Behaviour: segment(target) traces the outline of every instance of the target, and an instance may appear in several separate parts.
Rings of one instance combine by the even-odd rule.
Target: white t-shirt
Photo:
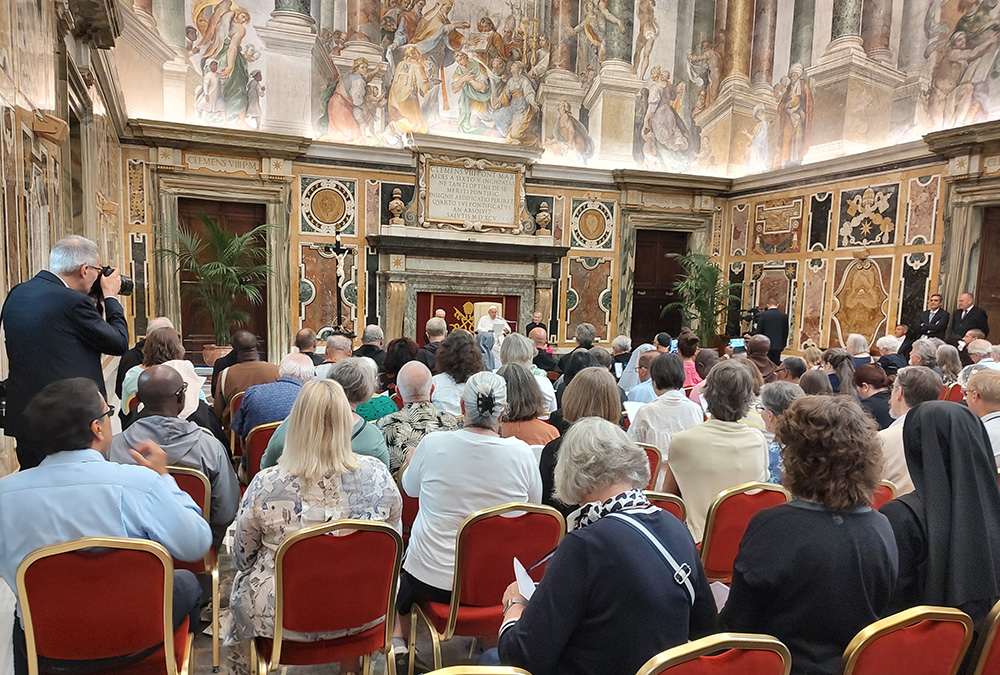
[[[988,433],[994,454],[1000,463],[1000,412],[994,412],[988,414],[981,418]]]
[[[460,384],[448,373],[440,373],[432,377],[433,389],[431,399],[432,403],[440,410],[456,415],[462,415],[461,402],[465,386],[465,382]]]
[[[463,521],[474,512],[510,502],[540,503],[542,487],[538,464],[529,446],[519,439],[488,436],[461,430],[430,433],[420,442],[409,465],[401,478],[402,489],[409,495],[420,499],[420,507],[413,525],[403,568],[419,580],[436,588],[450,590],[454,571],[456,536]]]

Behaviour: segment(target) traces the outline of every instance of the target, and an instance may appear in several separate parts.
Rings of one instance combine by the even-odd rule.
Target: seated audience
[[[1000,458],[1000,371],[992,369],[986,369],[972,375],[965,388],[966,392],[966,401],[969,409],[979,417],[986,429],[994,456]]]
[[[883,505],[881,510],[891,524],[899,552],[899,576],[886,615],[918,604],[955,607],[967,613],[981,632],[989,609],[1000,599],[1000,490],[997,485],[997,469],[987,434],[982,424],[970,410],[956,403],[929,400],[907,413],[903,432],[905,457],[914,485],[914,490]]]
[[[237,572],[233,581],[228,619],[223,625],[223,635],[227,644],[260,636],[273,637],[275,598],[275,553],[283,540],[303,528],[339,519],[355,519],[386,522],[399,532],[401,525],[402,499],[384,463],[351,451],[352,413],[343,389],[336,381],[315,380],[304,385],[288,419],[287,451],[282,454],[276,466],[260,470],[248,486],[236,518],[233,558]],[[286,627],[283,636],[288,640],[310,641],[361,632],[367,625],[349,630],[320,635],[299,633]],[[341,668],[356,670],[356,662]]]
[[[611,370],[613,362],[613,356],[605,347],[595,346],[587,351],[593,356],[600,366]]]
[[[130,369],[143,363],[143,348],[146,341],[145,337],[136,341],[134,346],[123,354],[120,358],[116,375],[115,393],[124,404],[127,400],[123,395],[122,387],[125,376]],[[147,323],[145,331],[146,336],[160,328],[175,328],[168,317],[155,317]],[[123,420],[128,410],[121,410],[119,413]]]
[[[311,360],[314,366],[317,366],[324,362],[324,356],[316,353],[317,343],[317,337],[315,331],[309,328],[303,328],[296,333],[294,343],[299,353],[307,355]]]
[[[738,421],[746,415],[753,396],[753,377],[748,369],[736,361],[727,361],[716,366],[709,375],[704,392],[711,419],[688,430],[673,434],[667,455],[669,469],[665,491],[681,495],[687,507],[687,523],[696,542],[701,540],[709,506],[721,490],[752,481],[766,481],[768,477],[768,454],[765,440],[761,432]]]
[[[761,432],[764,436],[766,442],[770,442],[773,438],[773,434],[769,433],[766,428],[760,409],[760,394],[765,382],[759,370],[753,361],[745,358],[735,358],[733,361],[748,369],[751,374],[753,381],[753,395],[748,408],[747,412],[739,421]]]
[[[417,351],[416,359],[428,367],[432,373],[437,372],[436,367],[436,362],[437,352],[448,334],[448,327],[444,318],[435,317],[430,319],[426,322],[425,329],[426,344]]]
[[[904,422],[909,410],[925,402],[939,400],[942,383],[939,375],[928,368],[919,366],[908,366],[898,371],[889,397],[890,411],[895,420],[890,426],[878,433],[882,443],[884,464],[881,478],[892,482],[897,487],[897,495],[907,494],[915,488],[910,475],[904,450]]]
[[[937,364],[937,348],[931,340],[926,338],[920,338],[913,343],[909,358],[909,365],[916,366],[923,366],[931,369],[943,378],[943,374]]]
[[[413,361],[405,364],[400,368],[396,379],[398,392],[404,404],[399,411],[378,419],[375,423],[377,428],[382,431],[389,453],[389,467],[394,477],[406,462],[408,451],[413,448],[429,433],[436,431],[450,431],[460,427],[459,420],[452,414],[439,410],[431,403],[432,379],[430,371],[421,362]]]
[[[456,330],[446,337],[436,354],[437,373],[433,378],[432,402],[440,409],[455,415],[463,415],[461,407],[462,395],[466,382],[473,374],[484,370],[482,355],[472,334],[463,330]]]
[[[803,391],[807,395],[833,395],[834,391],[832,387],[830,377],[822,370],[817,370],[813,369],[808,371],[800,377],[799,384]]]
[[[901,368],[907,366],[907,359],[897,353],[900,343],[900,339],[893,336],[886,335],[880,338],[876,341],[876,347],[881,352],[881,356],[876,363],[885,371],[887,375],[892,376]]]
[[[547,343],[547,335],[544,328],[537,327],[529,332],[528,336],[536,350],[532,362],[535,366],[544,371],[549,372],[561,372],[558,362],[553,355],[551,349]],[[501,358],[502,356],[502,345],[501,347]]]
[[[956,382],[958,375],[962,368],[961,360],[958,350],[955,346],[945,344],[936,348],[936,362],[941,372],[944,385],[949,386]]]
[[[237,363],[227,368],[220,373],[217,385],[218,393],[214,401],[214,410],[224,426],[229,427],[231,414],[230,403],[237,393],[246,391],[250,386],[275,382],[279,376],[277,366],[259,359],[256,337],[250,332],[242,330],[233,335],[233,346],[237,356]]]
[[[528,323],[525,327],[525,335],[528,335],[534,329],[540,327],[544,329],[545,325],[546,325],[543,321],[543,314],[539,311],[534,311],[532,317],[532,321]]]
[[[564,400],[564,407],[561,411],[567,429],[577,421],[586,417],[599,417],[620,425],[622,418],[622,410],[618,388],[609,372],[595,366],[582,369],[566,388]],[[542,503],[554,507],[566,516],[577,507],[562,503],[553,496],[555,470],[563,435],[548,443],[542,450],[539,465],[542,487]]]
[[[293,353],[283,358],[278,367],[278,381],[251,386],[246,389],[243,400],[232,421],[231,428],[245,441],[251,430],[258,426],[283,420],[289,415],[293,404],[304,383],[314,378],[315,366],[308,355]]]
[[[669,333],[664,331],[654,336],[652,345],[658,352],[665,353],[670,351],[671,343],[673,338]]]
[[[879,480],[880,453],[874,425],[856,401],[847,398],[809,397],[793,402],[777,422],[776,435],[783,447],[785,474],[783,481],[795,499],[791,502],[766,509],[753,516],[739,545],[729,597],[719,619],[724,631],[768,634],[780,640],[791,650],[793,674],[836,675],[845,649],[859,631],[886,614],[896,578],[897,548],[887,519],[869,506]]]
[[[386,356],[386,351],[382,349],[384,334],[381,328],[376,325],[366,325],[362,334],[362,345],[351,354],[356,357],[367,357],[372,359],[376,364],[378,371],[382,370],[384,361]]]
[[[129,402],[136,394],[138,378],[145,368],[156,365],[167,365],[175,369],[188,384],[190,394],[186,401],[184,417],[193,414],[198,405],[199,397],[204,398],[201,388],[206,379],[197,375],[191,362],[185,360],[185,352],[180,335],[171,327],[163,327],[149,332],[143,346],[142,363],[131,368],[125,373],[121,386],[122,395],[121,399],[123,407],[127,407]]]
[[[527,368],[519,363],[511,363],[500,368],[497,372],[505,380],[507,387],[507,406],[501,425],[501,437],[516,437],[530,445],[545,445],[559,436],[559,430],[538,417],[546,414],[545,404],[534,378]]]
[[[596,329],[591,323],[581,323],[576,327],[575,336],[576,347],[567,354],[562,357],[559,361],[560,370],[565,372],[568,359],[570,356],[580,350],[589,350],[594,346],[593,343],[596,338]]]
[[[759,408],[766,431],[772,436],[768,441],[768,457],[769,483],[781,484],[784,471],[781,455],[782,445],[774,434],[778,421],[791,404],[806,395],[798,385],[787,382],[766,383],[761,389]]]
[[[662,353],[670,353],[668,352],[661,352],[654,349],[642,353],[639,358],[636,370],[639,380],[638,384],[629,391],[627,397],[627,401],[642,403],[648,403],[656,398],[656,394],[653,387],[653,383],[650,376],[650,367],[654,360]]]
[[[642,354],[656,348],[651,344],[645,343],[635,348],[632,352],[627,365],[619,381],[619,386],[626,395],[640,382],[638,374],[638,361]]]
[[[785,382],[793,384],[799,384],[800,377],[807,372],[808,368],[806,362],[802,358],[794,356],[788,356],[783,359],[775,372],[777,381]]]
[[[701,406],[687,398],[684,394],[682,388],[685,376],[685,366],[677,355],[668,353],[648,352],[658,354],[650,366],[650,374],[656,396],[654,400],[640,407],[632,420],[628,430],[628,437],[637,442],[649,444],[657,447],[665,461],[672,435],[698,425],[704,421],[704,414]]]
[[[374,381],[371,368],[364,363],[364,358],[348,357],[332,365],[328,378],[338,383],[344,391],[351,409],[351,424],[350,445],[354,453],[376,458],[388,467],[389,457],[384,438],[375,426],[369,424],[356,413],[356,408],[370,399],[373,393]],[[287,418],[274,432],[261,461],[261,469],[274,466],[284,451],[289,422]]]
[[[855,370],[865,365],[871,364],[874,360],[869,352],[870,348],[869,344],[866,338],[859,334],[854,333],[848,335],[846,342],[846,351],[850,357]]]
[[[594,367],[600,367],[598,362],[589,352],[589,350],[580,350],[569,355],[565,362],[562,376],[555,386],[555,391],[557,404],[561,406],[562,394],[578,373],[585,368]],[[560,426],[562,418],[558,409],[550,418],[550,423],[560,428],[561,433],[565,429]]]
[[[496,340],[493,332],[478,332],[475,337],[475,341],[479,350],[483,363],[483,369],[493,372],[500,366],[499,359],[495,353],[495,346]]]
[[[617,382],[620,379],[628,363],[631,353],[631,338],[625,335],[618,335],[612,341],[612,357],[613,359],[612,372]]]
[[[396,393],[396,385],[397,375],[403,365],[415,359],[419,348],[416,342],[409,338],[403,337],[391,341],[387,344],[385,359],[383,363],[383,370],[380,374],[379,385],[379,390],[386,392],[390,397]]]
[[[136,464],[130,450],[145,441],[153,441],[165,451],[169,465],[196,469],[206,475],[211,485],[211,497],[208,520],[213,534],[213,544],[218,552],[228,527],[234,519],[240,498],[239,484],[231,463],[228,448],[196,424],[181,417],[187,385],[176,370],[166,365],[148,367],[139,377],[137,394],[144,407],[129,428],[114,436],[110,445],[109,459],[120,464]]]
[[[694,387],[704,379],[698,372],[695,360],[699,344],[699,338],[692,332],[688,330],[683,330],[678,338],[678,353],[682,360],[685,373],[684,388]]]
[[[49,451],[37,467],[11,474],[0,481],[0,574],[16,597],[18,590],[15,583],[17,568],[29,554],[40,548],[88,536],[108,536],[151,540],[162,544],[171,556],[189,562],[199,561],[212,545],[212,531],[193,500],[179,488],[167,471],[167,454],[153,442],[140,442],[130,450],[136,466],[126,466],[104,460],[112,439],[111,417],[115,414],[91,379],[73,378],[48,384],[31,400],[22,415],[33,436],[43,442]],[[201,591],[196,577],[186,569],[173,571],[173,626],[178,628],[189,615],[192,620],[191,630],[196,631]],[[13,620],[14,673],[28,675],[25,636],[20,618]],[[121,666],[133,664],[148,656],[147,652],[121,656]],[[47,670],[67,668],[62,662],[42,658],[41,666]],[[77,661],[69,667],[87,667]]]
[[[580,419],[565,439],[556,469],[556,493],[562,501],[583,506],[570,533],[562,540],[530,602],[520,595],[516,581],[504,593],[505,610],[499,638],[497,660],[536,673],[573,673],[577,675],[633,675],[646,660],[664,650],[710,633],[715,629],[716,610],[711,591],[692,540],[679,521],[649,504],[641,491],[649,479],[649,466],[644,454],[617,425],[598,418]],[[652,534],[670,553],[675,563],[691,570],[686,582],[674,581],[674,570],[635,527]],[[633,526],[614,521],[620,518]]]
[[[890,389],[892,382],[881,367],[875,364],[866,364],[855,371],[853,381],[857,390],[862,408],[875,420],[879,430],[885,429],[891,425],[893,421],[890,409]]]
[[[715,349],[700,349],[695,358],[695,367],[702,381],[695,385],[689,394],[689,398],[700,405],[704,411],[705,406],[702,393],[708,373],[712,370],[716,364],[720,362],[720,357],[718,353]]]
[[[542,495],[538,467],[533,453],[526,443],[516,438],[502,438],[499,434],[500,420],[506,408],[507,388],[503,378],[487,371],[472,374],[463,390],[462,405],[464,409],[463,429],[429,434],[421,440],[400,479],[400,484],[407,494],[420,499],[420,507],[413,525],[400,579],[396,605],[399,616],[393,650],[405,650],[406,619],[414,602],[426,600],[445,603],[450,602],[455,560],[456,537],[463,520],[477,511],[511,502],[538,503]],[[397,666],[406,666],[406,653],[397,653]]]
[[[746,342],[746,359],[755,365],[763,378],[764,383],[772,382],[776,380],[776,367],[774,363],[768,356],[770,349],[770,339],[764,335],[754,335]]]
[[[230,346],[234,347],[230,352],[216,359],[212,365],[213,370],[210,389],[213,399],[219,397],[218,384],[218,379],[223,370],[238,362],[238,355],[235,349],[235,345],[233,341],[236,336],[235,332],[231,337],[230,342]]]
[[[331,366],[341,360],[348,358],[352,356],[352,344],[351,339],[343,335],[333,334],[326,337],[325,358],[322,364],[316,367],[315,375],[317,379],[327,379]]]
[[[373,394],[369,400],[357,405],[355,412],[365,421],[372,422],[394,412],[398,411],[398,405],[386,394],[376,394],[378,379],[378,367],[374,360],[368,357],[355,357],[360,359],[369,369],[372,379],[372,388]]]
[[[853,383],[853,377],[855,369],[853,361],[845,349],[837,348],[832,348],[822,352],[822,363],[823,371],[828,375],[833,392],[839,394],[848,394],[852,396],[857,395]]]
[[[547,417],[549,413],[556,411],[558,407],[554,388],[551,381],[544,370],[534,365],[533,360],[536,350],[530,340],[518,334],[511,334],[504,341],[500,351],[500,360],[503,365],[508,365],[516,363],[522,365],[529,370],[537,384],[543,400],[544,408],[543,417]]]
[[[822,368],[822,351],[814,345],[806,347],[804,345],[803,358],[806,362],[809,369],[818,369]]]

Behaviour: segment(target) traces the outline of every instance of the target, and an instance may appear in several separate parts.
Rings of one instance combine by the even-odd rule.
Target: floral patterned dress
[[[273,636],[275,608],[275,558],[278,547],[287,536],[301,529],[339,519],[360,519],[386,522],[399,532],[401,527],[402,500],[394,481],[383,463],[371,457],[354,455],[360,466],[352,472],[324,478],[316,482],[308,482],[278,466],[264,469],[255,476],[246,491],[236,518],[233,552],[236,571],[230,602],[230,610],[223,618],[222,635],[227,645],[256,636]],[[356,633],[370,628],[374,623],[344,632],[320,635],[285,632],[286,639],[310,641]]]

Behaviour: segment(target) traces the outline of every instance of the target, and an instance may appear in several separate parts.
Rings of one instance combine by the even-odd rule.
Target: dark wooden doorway
[[[216,220],[223,228],[241,235],[266,222],[265,204],[212,201],[180,197],[178,201],[178,215],[180,226],[194,232],[202,232],[204,228],[204,218]],[[181,314],[183,343],[187,353],[187,358],[197,365],[204,365],[201,352],[204,346],[213,342],[210,318],[197,311],[193,298],[182,291],[181,300]],[[237,300],[236,305],[250,314],[250,322],[242,327],[258,335],[261,359],[267,359],[267,299],[266,288],[262,288],[263,300],[259,305],[254,306],[244,299]],[[195,282],[187,275],[181,274],[181,287]],[[238,330],[235,324],[230,330]]]
[[[1000,331],[1000,297],[1000,265],[996,264],[1000,257],[1000,207],[993,207],[985,209],[981,234],[978,273],[975,294],[975,304],[985,310],[989,317],[993,318],[991,329],[991,341],[996,342],[995,338]]]
[[[658,332],[666,331],[675,337],[681,329],[682,319],[679,311],[672,311],[661,317],[662,308],[678,299],[673,292],[673,283],[683,270],[678,262],[667,255],[673,253],[683,254],[687,251],[688,233],[683,232],[641,229],[637,231],[631,333],[633,347],[650,342]]]

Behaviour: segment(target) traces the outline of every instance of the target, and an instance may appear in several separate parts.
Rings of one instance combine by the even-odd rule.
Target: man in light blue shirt
[[[104,460],[112,438],[110,418],[114,413],[91,379],[77,378],[51,383],[41,390],[24,411],[25,421],[50,450],[39,466],[0,479],[0,573],[16,595],[15,581],[18,565],[32,552],[43,547],[88,536],[108,536],[147,539],[161,543],[173,557],[186,561],[197,561],[208,551],[212,540],[211,530],[193,501],[168,474],[166,453],[153,442],[138,443],[130,453],[138,466],[119,465]],[[200,593],[198,582],[190,571],[175,569],[173,612],[175,628],[190,614],[196,620]],[[24,635],[20,620],[14,620],[15,674],[27,673]]]
[[[660,355],[660,351],[652,350],[642,354],[639,358],[636,370],[640,381],[640,383],[631,389],[628,393],[627,400],[631,402],[649,403],[658,397],[653,388],[653,382],[650,375],[650,368],[653,361]]]

